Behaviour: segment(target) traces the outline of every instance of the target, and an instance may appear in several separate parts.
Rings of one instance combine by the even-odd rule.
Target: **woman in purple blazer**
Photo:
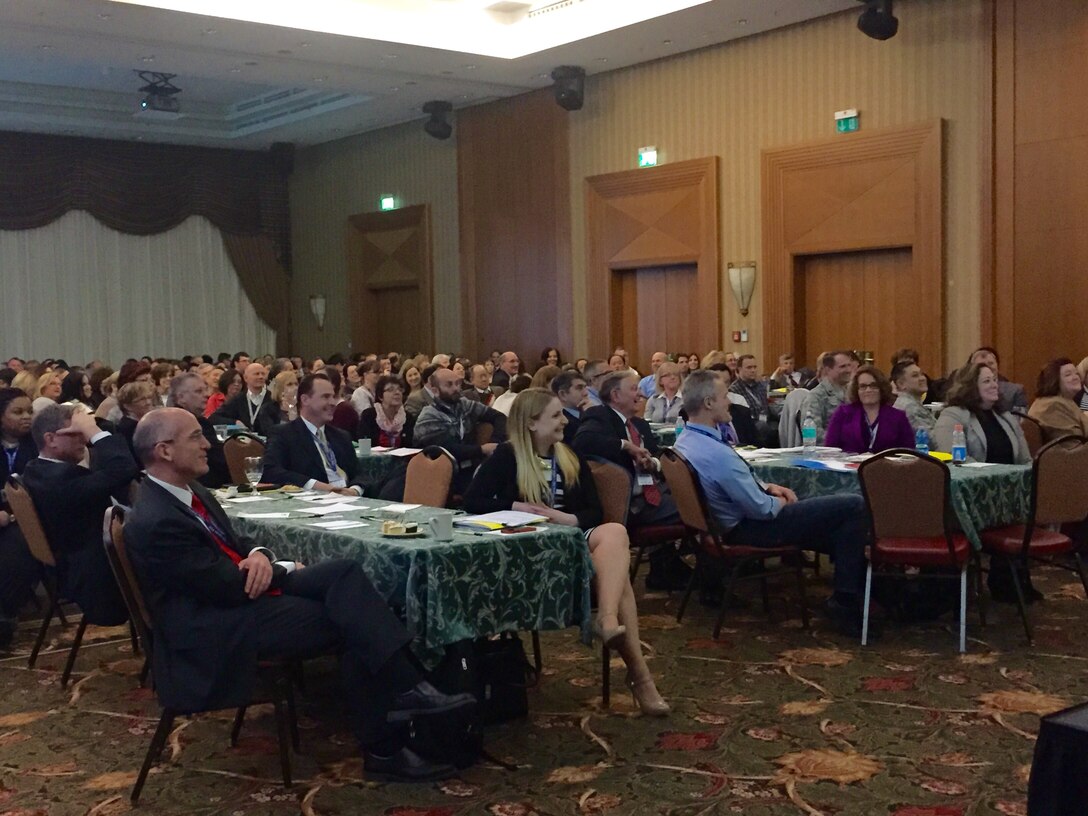
[[[913,448],[915,444],[914,432],[905,412],[892,406],[893,396],[890,381],[879,369],[870,364],[857,369],[847,388],[847,402],[835,410],[829,421],[825,441],[826,446],[837,447],[848,453],[874,453],[897,447]]]

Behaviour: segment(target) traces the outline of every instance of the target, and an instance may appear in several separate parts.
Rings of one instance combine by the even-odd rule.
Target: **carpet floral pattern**
[[[232,711],[179,720],[138,808],[149,814],[442,816],[557,816],[561,814],[770,815],[1011,816],[1026,814],[1026,785],[1040,716],[1088,698],[1088,603],[1068,572],[1040,571],[1037,582],[1049,599],[1033,608],[1037,641],[1029,649],[1013,607],[990,605],[987,628],[969,627],[969,653],[957,655],[951,622],[906,626],[889,623],[880,642],[867,648],[838,635],[817,615],[811,631],[802,630],[796,611],[775,600],[773,622],[757,608],[730,614],[719,642],[709,637],[714,615],[694,602],[681,625],[674,620],[678,597],[652,592],[641,597],[643,636],[660,687],[675,709],[668,719],[643,718],[621,692],[622,666],[615,661],[612,706],[601,707],[599,653],[580,645],[576,630],[544,634],[544,682],[530,693],[530,718],[488,730],[489,752],[519,766],[515,772],[484,763],[449,781],[415,787],[366,782],[350,733],[336,730],[340,717],[332,661],[307,667],[307,690],[300,700],[303,754],[293,756],[296,785],[288,792],[279,783],[275,728],[270,705],[251,708],[237,748],[227,744]],[[0,816],[110,816],[131,811],[127,797],[160,713],[152,694],[136,685],[141,660],[131,654],[125,629],[89,630],[73,686],[63,691],[58,681],[70,632],[57,627],[51,649],[31,672],[19,651],[0,661]],[[32,630],[21,631],[18,646],[29,646]],[[812,578],[816,595],[827,579]]]

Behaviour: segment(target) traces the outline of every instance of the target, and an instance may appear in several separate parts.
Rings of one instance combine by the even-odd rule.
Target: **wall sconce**
[[[322,294],[310,295],[309,300],[311,312],[317,324],[318,330],[323,330],[323,326],[325,318],[326,308],[326,297]]]
[[[756,274],[756,261],[750,261],[736,263],[728,263],[729,283],[742,316],[747,316],[755,286]]]

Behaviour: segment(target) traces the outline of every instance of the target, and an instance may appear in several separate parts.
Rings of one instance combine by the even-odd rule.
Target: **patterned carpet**
[[[338,716],[333,663],[310,666],[301,719],[303,754],[294,757],[296,787],[286,792],[279,784],[276,737],[270,707],[251,710],[238,748],[228,747],[231,711],[180,721],[138,808],[148,814],[314,814],[386,814],[390,816],[515,816],[606,813],[699,816],[706,814],[892,814],[896,816],[977,816],[1026,814],[1026,783],[1039,715],[1088,698],[1088,628],[1082,589],[1070,573],[1046,570],[1036,577],[1049,600],[1035,607],[1036,645],[1029,649],[1013,607],[991,604],[988,628],[969,627],[969,654],[956,655],[951,623],[888,627],[878,644],[867,649],[832,632],[818,616],[810,633],[802,630],[795,611],[776,599],[772,623],[758,609],[729,615],[719,643],[709,638],[714,615],[694,602],[682,626],[675,623],[677,598],[655,593],[642,597],[644,637],[660,687],[675,709],[670,719],[656,720],[637,715],[629,698],[615,692],[610,711],[600,709],[599,653],[578,644],[574,631],[544,634],[545,678],[530,694],[531,719],[492,729],[486,735],[489,751],[520,766],[514,772],[483,764],[446,783],[415,786],[372,784],[364,781],[350,735],[334,730]],[[75,687],[63,692],[58,677],[72,628],[54,631],[53,650],[30,672],[20,652],[0,662],[0,816],[102,816],[129,812],[128,793],[158,717],[157,703],[135,681],[139,667],[123,630],[92,630],[80,655]],[[33,631],[21,631],[18,646],[28,647]],[[816,594],[826,579],[812,578]],[[617,662],[613,686],[623,679]]]

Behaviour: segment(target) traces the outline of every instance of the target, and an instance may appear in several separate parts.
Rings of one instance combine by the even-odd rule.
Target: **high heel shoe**
[[[671,708],[658,692],[652,678],[648,676],[641,680],[636,681],[629,674],[626,679],[626,684],[632,695],[636,704],[644,715],[658,717],[665,717],[671,713]]]
[[[600,616],[594,621],[593,628],[594,635],[602,641],[607,648],[614,649],[618,648],[622,643],[626,633],[626,629],[625,625],[619,624],[613,627],[606,627],[602,625]]]

